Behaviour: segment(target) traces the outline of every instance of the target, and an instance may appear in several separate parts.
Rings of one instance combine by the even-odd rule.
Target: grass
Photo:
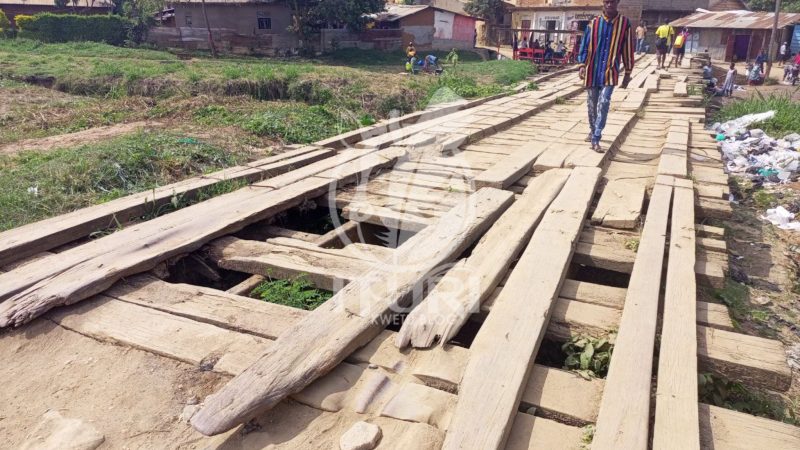
[[[800,419],[796,410],[797,405],[792,404],[775,395],[771,396],[754,389],[750,389],[741,383],[724,379],[710,374],[699,374],[698,381],[699,396],[701,402],[783,422],[794,425],[800,425]]]
[[[268,279],[260,284],[251,292],[251,296],[256,297],[268,302],[282,305],[305,310],[312,310],[321,305],[333,296],[332,292],[315,289],[305,276],[301,275],[288,280],[283,279],[279,280]]]
[[[244,155],[229,152],[207,143],[185,139],[181,136],[163,132],[141,132],[97,144],[86,145],[74,148],[58,149],[46,153],[32,151],[0,158],[0,210],[4,211],[0,218],[0,231],[5,230],[95,204],[106,202],[132,193],[141,192],[191,176],[238,164],[245,159]],[[216,195],[215,191],[199,195]]]
[[[26,138],[42,137],[133,120],[187,118],[206,127],[235,126],[255,137],[290,143],[304,143],[323,138],[383,119],[412,112],[430,105],[465,98],[474,98],[506,92],[533,72],[533,65],[518,61],[482,61],[475,52],[460,52],[457,67],[448,64],[444,76],[423,75],[411,76],[403,73],[404,53],[345,49],[320,59],[272,59],[245,57],[206,58],[201,55],[184,61],[169,52],[147,49],[123,48],[97,43],[46,44],[23,39],[0,40],[0,83],[21,90],[19,81],[46,85],[60,91],[80,96],[47,101],[56,118],[41,113],[41,107],[21,107],[18,99],[12,101],[11,111],[0,118],[0,145]],[[443,59],[446,52],[435,52]],[[265,103],[254,103],[244,97]],[[231,103],[243,103],[240,108]]]
[[[766,97],[756,90],[755,94],[748,99],[729,102],[719,110],[717,120],[721,122],[737,118],[749,114],[766,112],[774,109],[775,115],[772,119],[754,124],[753,127],[762,129],[771,136],[778,138],[790,133],[800,132],[800,102],[793,101],[789,94],[779,95],[772,94]]]

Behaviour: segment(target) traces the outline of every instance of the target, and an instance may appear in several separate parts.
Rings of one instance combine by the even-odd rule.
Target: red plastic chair
[[[545,52],[544,49],[534,49],[533,52],[532,56],[532,60],[534,63],[543,64],[544,62],[544,56]]]
[[[566,52],[563,56],[557,57],[559,56],[553,56],[552,61],[555,64],[561,65],[565,65],[569,63],[572,59],[572,54],[571,52]]]
[[[517,59],[520,60],[529,60],[529,61],[533,59],[533,50],[528,48],[521,48],[523,49],[518,49],[517,54]]]

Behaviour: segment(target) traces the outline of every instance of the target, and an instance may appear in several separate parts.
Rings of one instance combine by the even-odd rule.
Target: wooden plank
[[[552,304],[556,299],[598,179],[601,170],[595,168],[576,168],[540,223],[503,289],[494,309],[481,328],[471,346],[471,354],[459,391],[458,402],[442,449],[479,448],[501,448],[506,441],[513,416],[517,409],[530,369],[529,363],[537,351],[545,330]],[[492,420],[486,421],[484,411],[492,411]],[[541,260],[547,260],[549,264],[541,265]]]
[[[340,248],[351,242],[357,242],[359,239],[359,227],[357,222],[348,221],[323,235],[320,236],[314,243],[321,247]]]
[[[567,279],[562,286],[560,293],[560,297],[577,300],[583,302],[595,304],[610,307],[617,309],[622,309],[625,301],[625,289],[597,284]]]
[[[505,189],[512,185],[520,178],[530,172],[537,157],[547,149],[548,144],[531,146],[529,145],[522,146],[508,156],[502,158],[487,170],[477,175],[474,180],[476,188],[487,186],[496,188]]]
[[[716,227],[708,225],[702,224],[696,224],[695,228],[696,228],[699,237],[703,237],[719,239],[724,239],[725,229],[720,227]]]
[[[691,180],[675,180],[668,262],[658,366],[655,423],[653,433],[653,449],[689,449],[700,449],[698,409],[696,313],[697,305],[694,266],[695,252],[694,207],[694,193]]]
[[[222,235],[237,231],[249,224],[263,219],[327,192],[331,187],[363,175],[371,170],[393,164],[397,157],[405,154],[404,150],[388,149],[379,152],[353,151],[320,161],[300,169],[225,195],[219,196],[150,221],[138,224],[51,257],[45,258],[25,266],[25,270],[15,270],[0,275],[0,327],[23,324],[55,306],[74,303],[106,289],[120,278],[151,269],[159,262],[176,255],[196,250],[205,242]]]
[[[670,177],[658,177],[651,198],[635,262],[629,284],[612,360],[609,369],[592,447],[597,450],[622,448],[629,449],[646,449],[649,441],[648,435],[651,385],[651,375],[666,233],[674,180]]]
[[[402,348],[410,344],[415,347],[430,347],[437,339],[441,345],[446,343],[456,335],[471,314],[479,310],[480,305],[498,284],[510,265],[517,257],[532,235],[537,224],[570,175],[571,170],[552,170],[535,179],[521,196],[499,219],[479,242],[468,257],[449,270],[428,295],[423,303],[414,309],[407,317],[397,337],[397,347]]]
[[[698,355],[700,359],[700,367],[702,371],[709,371],[720,374],[729,379],[740,381],[747,385],[763,388],[775,391],[787,391],[791,384],[791,371],[787,364],[785,351],[780,341],[762,338],[709,327],[698,326],[697,330],[698,346]]]
[[[263,231],[267,237],[282,237],[302,240],[309,242],[313,242],[319,239],[320,235],[312,233],[303,232],[270,225],[265,227]]]
[[[334,150],[326,149],[310,146],[269,157],[244,165],[221,170],[210,174],[192,178],[144,192],[124,197],[108,202],[30,224],[0,233],[0,266],[57,247],[88,235],[94,232],[112,227],[148,212],[156,210],[177,195],[190,200],[202,189],[207,188],[223,181],[245,181],[250,182],[284,173],[329,157],[335,154]]]
[[[382,328],[380,319],[398,310],[400,304],[416,285],[440,265],[454,259],[477,239],[513,201],[513,193],[485,188],[470,196],[469,201],[455,207],[434,226],[428,227],[411,238],[396,251],[391,267],[377,267],[348,285],[330,300],[316,309],[276,340],[276,344],[257,361],[218,392],[206,398],[204,405],[190,421],[202,434],[211,435],[226,431],[258,414],[271,408],[288,395],[301,390],[314,380],[330,371],[355,349],[377,336]]]
[[[562,424],[551,420],[522,413],[517,413],[513,419],[506,450],[530,450],[543,448],[554,450],[568,450],[579,448],[583,435],[583,429],[576,427]]]
[[[522,410],[526,410],[533,406],[537,408],[537,414],[566,424],[581,426],[593,423],[596,419],[600,400],[604,384],[603,380],[595,378],[585,379],[573,372],[539,365],[534,365],[527,384],[522,392],[521,403]],[[565,392],[569,392],[568,398],[565,398]]]
[[[417,232],[423,230],[436,220],[428,217],[421,216],[408,212],[401,212],[364,202],[352,202],[342,209],[342,216],[351,221],[359,223],[367,223],[405,231]]]
[[[726,253],[727,251],[727,246],[725,241],[720,239],[697,237],[697,245],[707,250],[715,252]]]
[[[698,324],[729,331],[734,331],[735,329],[727,307],[727,306],[720,304],[699,301],[697,304],[697,312],[696,312]]]
[[[645,196],[645,187],[643,183],[621,180],[611,180],[606,185],[591,219],[593,224],[616,228],[631,229],[636,227],[640,218]]]
[[[108,297],[150,308],[235,331],[251,334],[269,339],[274,339],[291,327],[294,323],[306,315],[305,311],[198,286],[168,283],[146,275],[139,275],[120,282],[102,294]]]
[[[259,285],[267,279],[263,276],[259,275],[252,275],[229,289],[228,288],[225,292],[236,295],[247,296]]]
[[[218,266],[227,269],[279,279],[289,279],[302,276],[317,288],[333,291],[340,289],[348,282],[358,277],[369,270],[370,262],[353,258],[350,253],[340,249],[324,249],[320,247],[304,249],[275,243],[244,240],[228,236],[213,241],[206,246],[209,256],[214,259]]]
[[[705,449],[748,450],[760,449],[781,450],[795,450],[800,448],[800,428],[784,423],[701,403],[699,407],[699,411],[701,434],[701,446]]]

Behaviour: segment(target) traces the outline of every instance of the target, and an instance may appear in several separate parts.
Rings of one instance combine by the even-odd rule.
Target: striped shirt
[[[610,21],[603,15],[594,18],[588,25],[583,36],[579,54],[577,58],[579,63],[584,63],[586,67],[585,86],[593,86],[616,85],[618,81],[620,58],[627,72],[632,70],[634,62],[634,51],[633,38],[629,19],[618,14],[615,18]]]

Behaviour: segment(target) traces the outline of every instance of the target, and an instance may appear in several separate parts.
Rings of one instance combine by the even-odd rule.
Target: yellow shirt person
[[[671,45],[672,39],[675,34],[674,28],[667,24],[663,24],[657,28],[655,33],[657,37],[662,39],[667,38],[667,46]]]

